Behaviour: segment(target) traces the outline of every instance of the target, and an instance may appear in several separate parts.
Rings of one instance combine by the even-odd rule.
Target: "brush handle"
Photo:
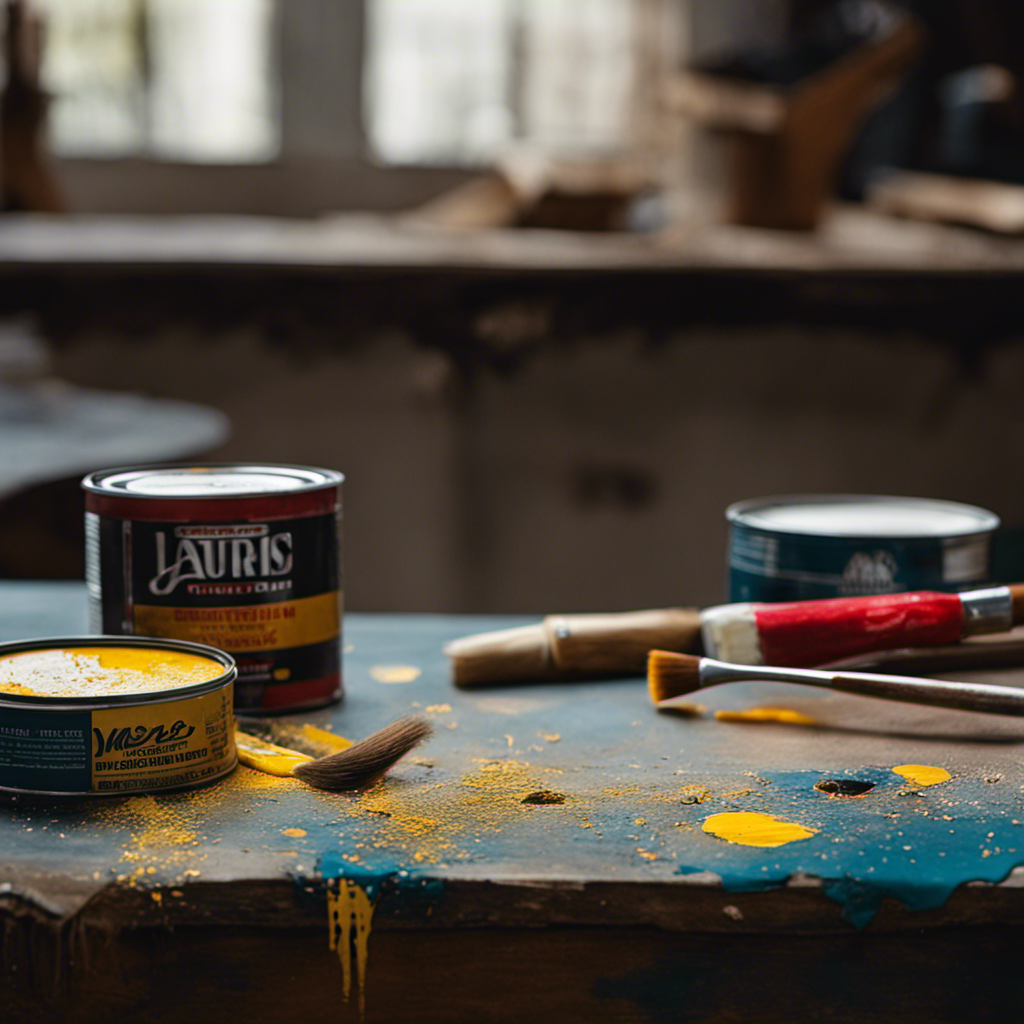
[[[553,664],[561,671],[593,675],[641,673],[645,670],[648,652],[653,649],[685,652],[695,650],[700,630],[700,614],[695,608],[667,608],[618,613],[581,613],[566,615],[550,615],[542,622],[549,642]]]
[[[781,668],[770,666],[741,666],[704,658],[700,661],[700,681],[702,686],[742,680],[758,680],[800,683],[859,695],[904,702],[962,710],[1024,716],[1024,689],[961,681],[949,681],[853,672],[836,673],[818,670]]]
[[[1024,716],[1024,689],[969,682],[851,674],[833,676],[831,688],[838,691],[898,701],[963,710],[1008,715]]]
[[[681,652],[696,650],[700,632],[700,612],[695,608],[668,608],[619,613],[551,615],[539,623],[464,637],[448,643],[444,650],[451,660],[455,685],[466,688],[519,680],[556,679],[641,675],[645,669],[648,651],[655,648]]]

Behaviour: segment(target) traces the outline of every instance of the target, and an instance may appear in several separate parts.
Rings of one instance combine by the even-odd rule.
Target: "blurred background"
[[[1024,305],[1018,299],[1024,272],[1024,10],[1011,0],[216,0],[5,0],[0,148],[0,575],[76,579],[83,575],[80,476],[97,468],[157,461],[242,460],[314,464],[344,471],[347,605],[356,611],[547,612],[715,603],[725,598],[726,504],[766,494],[855,492],[916,495],[978,503],[1002,516],[995,575],[1023,579]]]

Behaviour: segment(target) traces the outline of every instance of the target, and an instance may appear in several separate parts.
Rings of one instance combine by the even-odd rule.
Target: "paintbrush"
[[[896,649],[947,646],[969,636],[1005,631],[1024,621],[1024,584],[977,589],[958,594],[917,592],[769,604],[735,603],[705,609],[677,608],[606,614],[551,615],[535,624],[460,638],[445,645],[455,684],[466,688],[511,681],[642,675],[651,648],[706,655],[735,663],[809,667],[866,654]]]
[[[927,648],[953,644],[965,637],[1005,631],[1024,621],[1024,584],[981,588],[960,593],[918,592],[782,603],[736,603],[706,608],[700,613],[704,655],[731,663],[810,667],[871,653],[903,648]]]
[[[714,685],[745,680],[800,683],[842,692],[891,700],[963,710],[1024,716],[1024,689],[961,681],[947,681],[848,671],[822,670],[732,664],[709,658],[652,649],[648,659],[648,686],[652,702],[656,704]]]
[[[243,729],[236,729],[236,745],[240,763],[266,773],[282,777],[293,776],[315,788],[332,791],[346,791],[366,788],[383,776],[391,766],[432,733],[432,725],[421,716],[407,716],[393,722],[362,740],[354,743],[314,727],[307,727],[317,733],[318,749],[333,748],[333,752],[316,758],[300,751],[281,746]],[[246,718],[244,724],[256,732],[265,730]]]

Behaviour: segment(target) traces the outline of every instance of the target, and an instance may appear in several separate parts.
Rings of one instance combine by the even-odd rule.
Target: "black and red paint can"
[[[284,712],[321,706],[340,699],[343,692],[341,650],[343,599],[341,556],[341,474],[332,470],[290,465],[204,464],[126,467],[95,472],[85,477],[86,579],[90,604],[90,630],[97,634],[151,636],[208,644],[231,654],[238,666],[234,706],[239,709]]]

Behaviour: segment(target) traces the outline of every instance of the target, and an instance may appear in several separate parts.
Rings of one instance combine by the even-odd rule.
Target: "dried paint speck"
[[[421,676],[421,670],[415,666],[405,665],[378,665],[371,668],[369,673],[374,680],[386,684],[401,684],[413,682]]]

